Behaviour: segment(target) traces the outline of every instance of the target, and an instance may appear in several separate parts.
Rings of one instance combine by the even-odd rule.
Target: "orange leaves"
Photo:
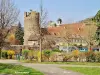
[[[78,56],[79,54],[79,50],[75,50],[72,52],[74,56]]]

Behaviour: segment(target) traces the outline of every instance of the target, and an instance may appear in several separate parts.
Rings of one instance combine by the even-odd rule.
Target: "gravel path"
[[[82,74],[75,72],[67,70],[64,70],[58,67],[64,66],[68,66],[69,65],[64,65],[50,64],[37,64],[27,63],[23,63],[19,62],[16,60],[0,60],[0,63],[5,63],[16,64],[23,65],[24,66],[33,68],[42,72],[46,75],[82,75]],[[75,65],[71,65],[69,66],[73,66]]]

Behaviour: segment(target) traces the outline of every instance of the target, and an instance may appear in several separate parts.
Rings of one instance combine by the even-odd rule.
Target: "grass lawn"
[[[100,66],[100,63],[92,62],[42,62],[42,64],[60,64],[73,65],[81,65],[94,66]]]
[[[86,67],[62,67],[63,69],[70,70],[81,73],[85,75],[100,75],[100,68],[96,68]]]
[[[27,63],[31,63],[38,64],[36,63],[43,64],[60,64],[73,65],[80,65],[93,66],[100,66],[100,63],[94,62],[41,62],[41,63],[28,60],[20,60],[20,62]]]
[[[25,67],[20,65],[16,65],[6,64],[1,64],[0,62],[0,74],[6,74],[19,75],[44,75],[44,74],[31,68]]]

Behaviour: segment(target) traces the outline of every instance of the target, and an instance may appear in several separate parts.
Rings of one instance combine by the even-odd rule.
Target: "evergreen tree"
[[[93,19],[97,24],[96,23],[97,27],[95,38],[98,43],[99,47],[100,45],[100,10],[99,10]]]
[[[24,33],[23,29],[20,22],[18,23],[18,27],[15,34],[15,38],[21,42],[18,44],[23,45],[24,39],[23,40]]]

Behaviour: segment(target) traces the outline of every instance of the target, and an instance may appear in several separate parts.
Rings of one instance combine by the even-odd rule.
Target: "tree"
[[[62,23],[62,19],[60,18],[59,17],[57,21],[60,25]]]
[[[91,48],[93,44],[95,39],[94,39],[96,28],[95,24],[97,24],[91,20],[86,23],[84,24],[86,24],[85,28],[87,32],[87,35],[85,39],[88,44],[88,50],[91,50]]]
[[[50,56],[52,52],[51,50],[44,50],[43,52],[44,56],[46,56],[49,62],[49,60]]]
[[[10,34],[8,37],[8,39],[10,43],[11,44],[15,44],[15,35],[14,34]]]
[[[41,28],[43,28],[47,27],[47,11],[46,13],[43,9],[43,0],[41,0],[40,9],[40,38],[39,42],[40,46],[39,45],[40,51],[40,63],[42,60],[42,44],[43,38],[42,37],[44,36],[41,30]]]
[[[11,29],[11,25],[12,25],[17,21],[19,13],[19,11],[14,4],[12,0],[0,0],[0,54],[1,54],[1,50],[4,45],[7,44],[6,41],[6,39]],[[1,55],[0,56],[1,59]]]
[[[97,28],[95,36],[96,42],[97,40],[99,47],[100,45],[100,10],[99,10],[93,19],[93,21],[97,22],[96,26],[97,24]]]
[[[43,28],[46,28],[48,24],[47,17],[48,19],[48,14],[47,9],[46,11],[43,7],[43,0],[41,0],[40,9],[40,22],[41,24],[39,25]]]
[[[24,32],[22,26],[21,28],[21,23],[19,21],[18,27],[15,34],[15,38],[21,42],[18,44],[23,45],[24,39],[23,40]]]

